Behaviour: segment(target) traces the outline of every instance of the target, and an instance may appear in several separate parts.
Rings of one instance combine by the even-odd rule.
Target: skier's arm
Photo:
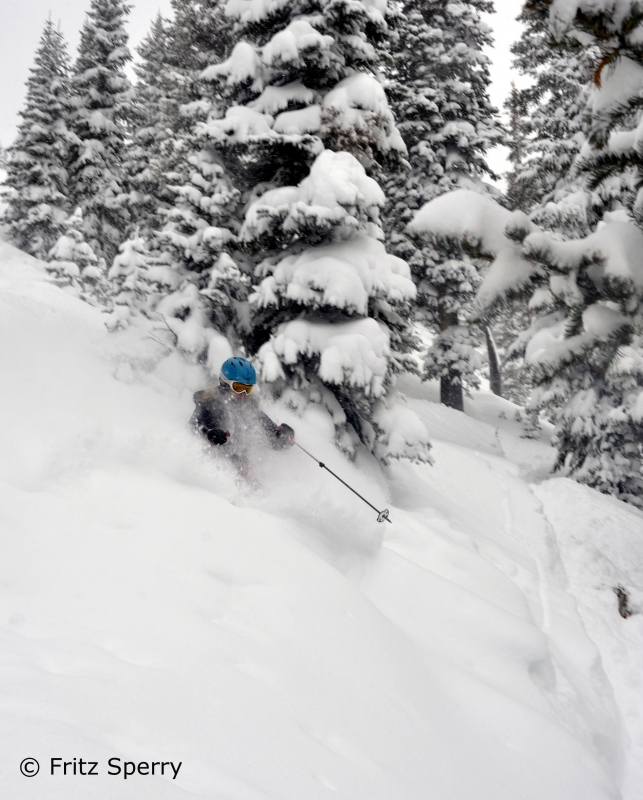
[[[189,423],[194,430],[204,436],[212,444],[216,445],[225,444],[229,435],[224,429],[225,424],[223,410],[217,407],[217,404],[211,403],[205,404],[201,402],[204,392],[198,392],[193,396],[196,406]]]
[[[273,449],[284,449],[294,445],[294,430],[286,424],[277,425],[263,412],[259,411],[259,418],[264,429],[267,433]]]

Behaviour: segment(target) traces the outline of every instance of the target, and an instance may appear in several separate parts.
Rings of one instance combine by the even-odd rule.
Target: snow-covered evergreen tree
[[[643,363],[640,334],[643,317],[643,279],[638,254],[643,246],[643,234],[630,222],[608,222],[584,240],[565,242],[534,232],[523,243],[523,250],[529,259],[542,264],[548,276],[548,289],[534,296],[531,307],[540,312],[539,328],[526,345],[526,354],[535,387],[530,405],[537,410],[552,406],[556,409],[558,466],[568,468],[580,481],[643,507]]]
[[[138,79],[133,100],[127,107],[127,121],[133,132],[126,159],[130,236],[122,245],[109,275],[115,283],[114,306],[108,324],[113,329],[124,327],[140,315],[161,323],[165,339],[188,357],[214,366],[221,354],[230,355],[230,344],[223,344],[222,333],[237,345],[239,341],[238,329],[247,325],[247,278],[241,274],[230,254],[235,242],[234,232],[225,227],[237,205],[237,193],[210,154],[203,152],[194,128],[212,107],[209,86],[200,79],[203,69],[212,59],[221,60],[230,44],[230,23],[219,0],[173,0],[174,17],[168,22],[158,16],[139,51],[143,62],[135,67]]]
[[[490,29],[480,15],[494,10],[489,0],[464,0],[454,3],[447,0],[406,0],[399,6],[402,13],[393,54],[392,77],[387,86],[398,127],[407,147],[410,168],[391,177],[387,183],[387,194],[391,199],[391,209],[385,216],[387,235],[397,254],[411,262],[417,256],[417,243],[409,239],[405,229],[416,211],[426,202],[439,195],[460,187],[478,188],[486,192],[480,181],[493,173],[486,162],[486,152],[504,141],[505,135],[501,127],[498,112],[489,99],[490,61],[482,49],[493,44]]]
[[[385,187],[390,200],[385,218],[387,242],[392,252],[408,261],[417,287],[416,318],[435,332],[435,339],[426,356],[424,377],[441,379],[441,401],[460,410],[463,405],[463,387],[476,386],[481,362],[477,351],[481,331],[467,323],[467,310],[479,281],[479,263],[440,252],[431,244],[408,235],[406,226],[420,207],[432,198],[459,187],[470,187],[482,192],[491,190],[482,179],[492,173],[486,161],[486,151],[504,140],[497,111],[489,100],[489,60],[482,49],[492,43],[490,31],[480,14],[492,11],[492,4],[486,0],[465,0],[455,3],[448,0],[406,0],[400,5],[401,15],[392,65],[392,77],[388,88],[399,129],[408,149],[409,168],[390,177]]]
[[[545,227],[567,237],[587,234],[601,212],[602,202],[600,196],[589,191],[583,178],[576,175],[574,166],[586,138],[589,121],[586,104],[595,53],[591,47],[568,51],[554,41],[546,22],[532,15],[528,8],[524,8],[518,18],[524,25],[521,37],[512,47],[514,66],[520,74],[528,79],[528,84],[519,90],[514,84],[506,105],[510,115],[509,159],[514,166],[507,176],[507,202],[511,208],[529,212],[532,219]],[[523,405],[528,401],[531,389],[531,377],[520,347],[513,347],[522,332],[530,327],[529,314],[523,299],[504,301],[496,316],[494,327],[503,349],[506,396]],[[529,430],[536,426],[535,412],[527,411],[525,416]]]
[[[521,355],[515,352],[513,346],[518,336],[530,326],[530,315],[525,298],[506,300],[490,322],[501,361],[503,396],[517,404],[524,407],[528,400],[531,392],[531,382],[529,372]],[[527,148],[527,130],[528,126],[521,109],[521,94],[513,81],[505,107],[509,113],[509,120],[507,144],[509,148],[508,160],[513,166],[511,171],[505,174],[507,185],[505,196],[507,205],[513,209],[523,209],[527,204],[522,192],[524,185],[516,185],[521,167],[525,159]],[[525,415],[520,414],[521,419],[525,419],[526,435],[532,438],[540,427],[537,419],[532,412]]]
[[[525,364],[521,348],[514,347],[522,334],[531,327],[533,314],[529,310],[526,297],[522,297],[508,299],[498,305],[490,317],[489,327],[491,328],[501,364],[500,369],[502,380],[502,396],[520,406],[526,406],[531,393],[531,379],[528,368]]]
[[[151,256],[144,238],[138,235],[134,235],[119,247],[119,251],[108,273],[108,277],[113,291],[113,304],[107,324],[110,331],[128,327],[132,318],[138,315],[147,316],[151,310],[149,282],[145,281],[150,264]]]
[[[220,99],[202,133],[221,152],[241,190],[280,185],[295,185],[307,175],[311,164],[323,147],[351,152],[370,173],[375,173],[389,163],[398,163],[405,150],[377,74],[379,56],[377,47],[387,42],[386,4],[349,3],[341,0],[329,4],[314,1],[307,16],[300,18],[298,5],[289,1],[277,12],[259,0],[229,0],[225,12],[237,20],[238,41],[226,62],[208,67],[203,76],[212,82]]]
[[[586,189],[599,195],[597,203],[601,209],[588,221],[590,229],[605,213],[624,208],[628,209],[636,219],[643,220],[643,192],[641,188],[641,157],[638,151],[638,127],[641,117],[640,87],[643,82],[642,54],[639,42],[642,26],[640,4],[635,0],[616,0],[608,5],[582,0],[566,3],[535,0],[529,4],[529,15],[548,23],[552,35],[562,48],[574,52],[582,50],[591,57],[591,80],[587,103],[589,122],[586,139],[577,163],[577,172],[584,177]]]
[[[7,205],[4,220],[16,245],[37,258],[45,259],[49,251],[64,230],[65,222],[71,209],[68,197],[68,180],[67,169],[71,137],[66,122],[69,111],[69,61],[63,34],[47,20],[27,83],[27,95],[17,138],[8,151],[4,194]]]
[[[179,193],[178,207],[187,205],[193,216],[199,217],[203,211],[196,196],[204,196],[203,186],[193,182],[194,161],[198,161],[200,146],[194,135],[194,124],[204,118],[211,106],[200,72],[214,60],[222,60],[231,46],[230,21],[225,17],[223,5],[219,0],[173,0],[173,20],[164,20],[159,14],[153,23],[149,34],[137,50],[141,60],[134,67],[137,78],[133,103],[130,109],[130,124],[133,130],[133,139],[126,162],[132,208],[131,229],[142,233],[159,229],[173,205],[179,188],[188,183],[191,190],[187,195]],[[195,233],[188,225],[181,233]],[[184,254],[177,252],[178,261],[182,262]],[[172,228],[181,227],[175,218]]]
[[[263,260],[256,273],[264,278],[249,299],[258,310],[254,318],[255,330],[270,336],[258,349],[261,379],[273,385],[273,391],[302,412],[311,401],[326,407],[335,423],[339,445],[352,453],[357,437],[384,462],[393,457],[428,458],[426,431],[392,390],[396,361],[387,317],[403,311],[415,294],[407,263],[385,252],[379,225],[379,210],[385,201],[381,189],[351,154],[324,150],[316,159],[308,176],[296,187],[282,187],[265,192],[249,209],[241,238],[279,255]],[[377,312],[383,306],[387,316]]]
[[[522,335],[519,345],[523,348],[535,388],[529,405],[533,411],[555,409],[557,468],[566,470],[578,480],[643,508],[643,359],[640,349],[643,313],[643,270],[640,262],[643,234],[632,221],[621,221],[622,214],[608,215],[596,231],[583,239],[568,241],[536,227],[522,212],[508,212],[490,199],[471,193],[456,192],[428,203],[417,215],[412,226],[426,237],[441,237],[468,251],[474,251],[493,262],[477,294],[478,315],[484,316],[498,304],[514,297],[530,296],[529,308],[537,316],[531,328]]]
[[[472,324],[469,318],[469,311],[481,279],[480,274],[486,262],[453,249],[446,243],[433,243],[431,248],[440,253],[440,257],[432,267],[426,269],[426,281],[421,287],[425,293],[423,310],[436,334],[426,354],[423,375],[424,379],[438,379],[440,383],[440,402],[457,410],[463,410],[463,391],[472,388],[479,388],[479,375],[483,362],[478,350],[481,344],[479,327]]]
[[[202,88],[199,84],[201,71],[211,64],[221,61],[231,49],[230,29],[232,23],[225,13],[225,3],[220,0],[171,0],[173,15],[167,31],[168,61],[174,68],[182,73],[185,79],[182,95],[184,103],[201,99]],[[189,84],[193,84],[192,90],[187,88]]]
[[[508,205],[514,209],[524,209],[529,207],[529,203],[516,183],[520,169],[525,159],[527,144],[527,125],[521,107],[521,95],[515,83],[512,80],[510,93],[505,102],[505,108],[509,115],[508,134],[506,142],[509,149],[507,159],[512,166],[511,170],[505,174],[507,186],[506,193]]]
[[[406,149],[397,130],[378,73],[379,49],[388,39],[386,3],[312,2],[303,16],[298,2],[282,3],[277,10],[259,0],[229,0],[225,11],[236,20],[239,40],[227,59],[203,72],[220,99],[200,129],[204,150],[231,177],[247,208],[240,239],[240,256],[262,282],[252,297],[252,333],[245,340],[250,353],[258,352],[261,376],[280,395],[302,411],[310,401],[326,407],[334,419],[339,443],[352,452],[358,438],[383,460],[396,456],[427,457],[426,433],[417,419],[392,400],[393,375],[403,361],[409,301],[415,293],[405,263],[387,254],[380,242],[379,209],[385,198],[371,177],[400,162]]]
[[[158,338],[171,347],[176,347],[185,357],[204,363],[213,374],[218,374],[222,361],[233,353],[229,342],[234,340],[234,327],[237,323],[237,315],[247,296],[247,284],[242,281],[243,298],[238,297],[239,270],[231,259],[224,256],[218,261],[217,268],[209,272],[209,281],[199,290],[199,275],[187,273],[179,269],[169,253],[162,249],[151,250],[144,238],[135,233],[122,244],[109,272],[113,296],[107,325],[110,330],[126,328],[135,320],[152,322]]]
[[[210,83],[202,79],[203,70],[210,64],[224,61],[236,42],[232,20],[226,15],[224,0],[172,0],[173,16],[165,31],[166,52],[163,66],[164,102],[164,116],[172,133],[163,146],[164,159],[168,185],[174,188],[191,184],[193,192],[199,185],[192,182],[198,157],[202,147],[196,135],[195,127],[198,122],[205,120],[213,105],[213,100]],[[193,210],[198,213],[198,205],[195,201]]]
[[[70,125],[78,140],[70,169],[70,195],[74,205],[82,208],[84,220],[84,233],[93,250],[111,262],[126,234],[130,218],[123,165],[126,149],[126,131],[125,120],[132,93],[131,85],[123,69],[131,59],[124,23],[130,8],[121,0],[93,0],[82,30],[77,59],[73,69],[72,86],[75,96],[75,108],[71,117]]]
[[[190,351],[193,358],[209,362],[208,348],[214,330],[224,334],[237,347],[240,342],[240,330],[247,328],[246,306],[248,281],[238,268],[235,261],[236,233],[240,227],[239,194],[216,156],[204,149],[196,128],[213,108],[212,84],[202,80],[202,71],[211,61],[222,61],[232,46],[231,19],[225,15],[224,4],[216,0],[174,0],[174,18],[165,30],[166,52],[163,64],[159,64],[159,74],[163,76],[161,104],[166,136],[160,140],[160,161],[164,178],[167,204],[162,213],[164,224],[160,238],[160,248],[170,256],[175,274],[172,293],[164,302],[164,314],[175,319],[167,323],[182,328],[187,314],[203,322],[203,335],[190,337],[196,348]],[[221,351],[217,341],[215,351]]]
[[[515,123],[520,141],[515,144],[521,151],[521,158],[514,157],[514,168],[508,177],[509,188],[508,197],[510,206],[528,212],[553,197],[555,190],[570,181],[573,164],[585,141],[589,122],[586,106],[588,89],[596,59],[596,49],[582,47],[569,52],[554,42],[546,22],[523,9],[518,19],[525,25],[521,37],[512,47],[514,66],[520,74],[530,79],[526,88],[513,90],[507,105],[519,122]]]
[[[511,207],[530,212],[531,218],[539,224],[568,238],[588,235],[605,212],[621,206],[625,198],[633,193],[631,180],[628,175],[615,176],[601,185],[593,185],[584,172],[580,155],[586,146],[591,122],[591,109],[588,104],[592,94],[593,76],[601,57],[599,48],[593,45],[554,41],[546,20],[534,14],[530,6],[519,15],[525,27],[522,37],[513,47],[515,67],[531,81],[526,88],[512,92],[508,105],[517,125],[520,143],[514,141],[514,168],[508,177],[508,199]]]
[[[631,219],[643,227],[642,163],[638,141],[641,122],[641,88],[643,84],[643,53],[640,46],[643,21],[640,4],[631,0],[616,0],[608,5],[579,0],[572,2],[533,0],[528,7],[531,15],[547,23],[554,38],[567,50],[590,49],[595,53],[591,87],[588,99],[589,129],[577,163],[577,171],[584,181],[585,196],[598,197],[600,210],[593,219],[603,217],[595,232],[581,241],[569,241],[566,262],[571,265],[578,290],[575,294],[552,287],[556,302],[575,307],[563,337],[579,344],[566,363],[562,347],[555,377],[570,394],[560,413],[559,452],[585,482],[640,504],[641,432],[640,398],[641,394],[640,349],[641,312],[636,250],[639,246]],[[560,253],[547,246],[532,255],[550,264]],[[539,395],[541,403],[555,401],[557,395],[543,390]],[[545,389],[556,384],[551,376],[542,379]]]
[[[137,80],[131,102],[126,107],[127,122],[130,134],[124,161],[123,170],[128,191],[129,223],[130,231],[137,231],[136,240],[142,236],[149,239],[161,228],[163,222],[162,211],[172,206],[173,196],[167,185],[167,172],[169,168],[169,154],[172,144],[175,111],[171,96],[174,85],[171,75],[169,24],[159,13],[153,22],[149,33],[137,50],[140,59],[133,65]]]
[[[92,305],[107,306],[110,291],[106,276],[106,267],[104,259],[98,257],[84,238],[83,229],[84,228],[82,211],[79,207],[66,221],[64,232],[49,251],[48,256],[47,270],[59,286],[66,289]]]
[[[174,204],[165,214],[166,223],[161,235],[163,249],[171,255],[178,285],[167,305],[175,310],[171,313],[182,315],[189,309],[196,310],[205,327],[214,329],[227,337],[233,346],[239,347],[243,337],[248,335],[247,302],[249,279],[238,266],[237,234],[240,227],[240,193],[234,186],[216,154],[209,150],[201,150],[197,137],[186,137],[183,141],[186,146],[184,170],[187,174],[187,183],[169,187],[174,194]],[[210,360],[206,351],[192,351],[195,358]],[[198,341],[206,343],[211,339],[207,336]]]
[[[155,336],[169,346],[176,346],[186,354],[195,353],[190,344],[190,337],[180,337],[163,313],[170,313],[162,305],[168,296],[172,296],[182,283],[182,278],[173,267],[169,254],[160,250],[150,250],[146,239],[136,232],[121,245],[108,274],[112,296],[106,326],[112,331],[127,328],[133,323],[147,325],[148,329],[153,329],[163,334]],[[177,311],[177,319],[180,327],[185,318],[190,315]]]

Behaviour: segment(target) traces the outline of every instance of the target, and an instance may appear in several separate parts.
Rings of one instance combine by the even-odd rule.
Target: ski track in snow
[[[552,455],[546,444],[521,440],[511,404],[481,393],[467,405],[467,416],[433,403],[432,388],[405,377],[403,389],[431,432],[436,466],[395,463],[383,475],[366,456],[351,466],[329,444],[328,422],[310,410],[301,420],[276,407],[269,412],[296,428],[298,439],[377,505],[386,496],[394,525],[378,525],[368,509],[298,452],[259,455],[256,467],[263,489],[253,494],[240,489],[216,460],[208,459],[185,429],[192,391],[202,386],[203,374],[174,357],[160,361],[154,343],[140,340],[136,331],[107,336],[99,313],[47,283],[37,263],[0,242],[0,367],[2,378],[0,443],[0,782],[11,799],[212,798],[219,800],[313,800],[334,797],[350,800],[641,800],[643,780],[643,614],[619,617],[613,585],[627,587],[634,611],[643,611],[643,514],[565,479],[542,480]],[[183,761],[178,777],[106,777],[107,758]],[[100,777],[48,775],[49,757],[93,759],[102,765]],[[17,767],[28,755],[41,760],[41,774],[28,780]]]
[[[621,713],[627,759],[623,783],[623,796],[629,800],[643,800],[643,514],[611,498],[603,496],[568,479],[554,478],[534,487],[535,494],[541,501],[558,540],[569,582],[569,592],[576,600],[579,612],[588,633],[599,649]],[[631,616],[624,618],[618,613],[615,590],[621,586],[628,594]]]

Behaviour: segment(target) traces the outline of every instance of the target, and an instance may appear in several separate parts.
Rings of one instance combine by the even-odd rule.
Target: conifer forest
[[[221,361],[236,353],[255,364],[263,391],[299,414],[314,406],[328,418],[334,443],[350,460],[363,448],[384,466],[397,459],[432,463],[430,435],[399,387],[405,374],[439,383],[439,402],[461,412],[470,392],[483,386],[514,403],[523,438],[537,437],[543,425],[552,426],[556,473],[643,509],[643,6],[636,0],[531,0],[515,6],[522,32],[512,48],[516,82],[502,110],[489,100],[490,0],[173,0],[170,19],[158,14],[136,53],[128,45],[128,6],[125,0],[90,0],[77,53],[71,54],[59,26],[47,20],[29,74],[17,137],[4,153],[3,224],[6,240],[45,264],[52,283],[101,310],[110,332],[139,327],[171,352],[217,376]],[[488,153],[501,145],[509,148],[509,167],[502,185],[488,163]]]

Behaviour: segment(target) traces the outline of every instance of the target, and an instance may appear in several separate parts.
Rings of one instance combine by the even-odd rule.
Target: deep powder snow
[[[256,454],[260,491],[246,492],[186,429],[193,390],[203,387],[204,375],[137,331],[107,334],[100,313],[48,283],[39,263],[0,243],[0,736],[0,784],[7,799],[212,798],[219,800],[384,800],[641,800],[643,749],[643,614],[619,617],[614,584],[626,586],[635,612],[643,610],[643,514],[564,479],[544,480],[552,454],[546,443],[521,441],[512,404],[482,393],[467,404],[467,416],[435,404],[434,389],[406,377],[403,388],[433,438],[435,466],[397,463],[383,472],[366,456],[352,466],[332,445],[328,419],[309,410],[300,419],[278,406],[267,409],[274,419],[292,424],[299,440],[369,498],[390,508],[393,525],[378,525],[370,510],[298,451]],[[109,775],[108,760],[182,763],[178,773]],[[51,758],[97,762],[97,775],[50,774]],[[40,773],[23,778],[18,767],[26,756],[39,759]]]

